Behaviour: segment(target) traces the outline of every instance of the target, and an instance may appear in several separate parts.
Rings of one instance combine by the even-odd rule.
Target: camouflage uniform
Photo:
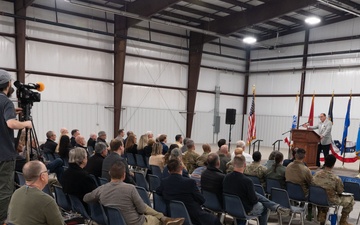
[[[204,152],[202,155],[197,158],[197,166],[199,167],[204,166],[206,161],[207,161],[207,156],[208,158],[209,153]]]
[[[244,173],[245,175],[249,175],[258,177],[259,178],[262,185],[263,186],[265,187],[266,181],[265,176],[267,168],[264,166],[259,163],[261,162],[252,162],[250,165],[246,166]]]
[[[341,219],[340,221],[340,225],[347,224],[346,219],[350,212],[353,210],[354,200],[353,196],[341,196],[340,194],[344,191],[344,187],[342,182],[340,178],[336,175],[331,172],[333,171],[326,169],[319,171],[314,175],[313,180],[313,184],[320,186],[326,190],[328,197],[329,201],[333,204],[343,206]],[[325,217],[318,216],[320,222],[325,222],[326,218],[326,213],[328,209],[319,208],[319,214],[323,215],[325,213]]]
[[[285,188],[285,171],[286,167],[282,166],[282,164],[276,165],[275,163],[268,169],[267,170],[265,176],[267,178],[275,179],[279,181],[280,183],[282,188]],[[275,167],[276,166],[276,170]]]
[[[309,186],[312,182],[312,177],[311,172],[309,168],[305,166],[303,162],[295,160],[295,161],[291,163],[286,167],[285,174],[286,181],[301,185],[302,188],[304,192],[305,196],[308,196],[309,188]]]
[[[199,156],[195,151],[190,150],[191,151],[187,150],[189,151],[186,151],[184,157],[183,155],[182,159],[190,175],[198,166],[197,165],[197,160]]]

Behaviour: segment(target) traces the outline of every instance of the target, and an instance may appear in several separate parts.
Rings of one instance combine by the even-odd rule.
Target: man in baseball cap
[[[13,184],[14,179],[15,159],[17,155],[14,144],[14,129],[32,128],[32,124],[31,121],[25,121],[21,122],[16,119],[16,113],[14,105],[9,98],[14,91],[14,90],[11,86],[11,78],[10,74],[6,71],[0,69],[0,111],[2,115],[0,115],[0,184],[0,224],[3,224],[7,216],[7,211],[11,196],[13,192],[14,185]]]

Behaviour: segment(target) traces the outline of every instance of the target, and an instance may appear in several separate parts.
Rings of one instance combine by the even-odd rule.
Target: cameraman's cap
[[[9,73],[7,71],[0,69],[0,85],[8,83],[11,79],[11,77]]]

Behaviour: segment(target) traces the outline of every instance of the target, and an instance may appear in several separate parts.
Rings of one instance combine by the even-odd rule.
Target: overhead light
[[[315,25],[321,22],[321,19],[319,17],[313,16],[309,16],[311,17],[307,17],[305,20],[306,23],[310,25]]]
[[[243,38],[243,42],[247,44],[252,44],[256,43],[257,39],[256,38],[251,36],[246,36],[248,37]]]

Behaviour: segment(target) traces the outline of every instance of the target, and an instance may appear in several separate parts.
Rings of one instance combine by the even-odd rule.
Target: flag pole
[[[344,164],[345,160],[345,156],[347,140],[347,134],[346,132],[346,136],[344,140],[342,141],[346,142],[342,145],[344,145],[343,154],[342,166],[343,170],[345,168]],[[350,97],[349,101],[351,101],[352,97],[352,88],[350,92]],[[350,121],[350,112],[347,112],[348,115],[349,113],[349,118],[348,118]],[[345,121],[348,116],[347,114],[345,119]],[[348,107],[347,111],[350,110]],[[349,123],[348,127],[350,125]],[[347,103],[350,104],[352,103]],[[345,122],[346,124],[346,121]]]

